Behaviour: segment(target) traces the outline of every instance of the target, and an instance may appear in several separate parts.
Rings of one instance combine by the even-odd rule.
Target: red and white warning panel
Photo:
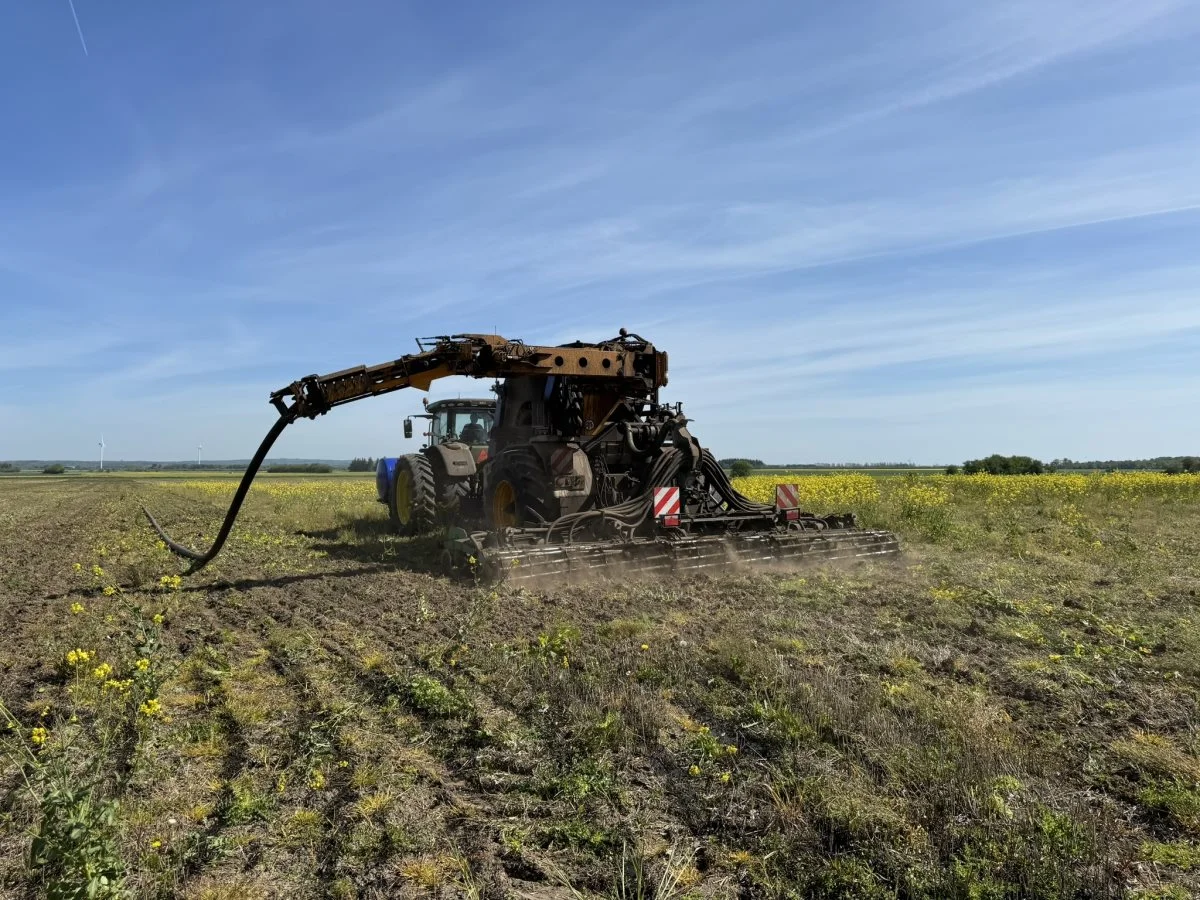
[[[667,527],[678,527],[680,523],[681,500],[679,487],[655,487],[653,495],[653,517]]]
[[[775,506],[780,509],[795,509],[799,507],[798,495],[800,487],[796,484],[776,484],[776,491]]]

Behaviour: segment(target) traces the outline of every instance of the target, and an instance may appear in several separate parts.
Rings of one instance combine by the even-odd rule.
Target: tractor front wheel
[[[435,529],[437,518],[436,489],[433,470],[428,459],[420,454],[409,454],[397,460],[389,501],[390,519],[397,533],[407,536],[431,532]]]

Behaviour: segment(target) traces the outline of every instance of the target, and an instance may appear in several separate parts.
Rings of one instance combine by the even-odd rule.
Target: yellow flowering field
[[[761,502],[773,502],[777,483],[797,484],[801,507],[816,514],[854,512],[864,526],[892,529],[911,540],[987,541],[1002,535],[1015,553],[1022,547],[1071,553],[1073,544],[1097,550],[1118,539],[1121,531],[1112,524],[1136,507],[1182,504],[1192,506],[1200,502],[1200,475],[1135,472],[1103,474],[1049,474],[1024,476],[962,475],[909,475],[879,478],[860,473],[801,476],[773,474],[734,479],[734,486],[745,495]],[[1040,531],[1031,526],[1042,521]]]
[[[877,479],[865,474],[839,474],[802,477],[783,475],[760,475],[733,479],[734,487],[747,498],[764,503],[774,503],[776,484],[789,483],[798,485],[800,506],[812,512],[825,513],[843,509],[855,509],[875,504],[880,500],[882,479]]]
[[[788,475],[760,475],[734,479],[734,486],[747,497],[762,502],[773,502],[777,483],[797,484],[802,506],[816,513],[861,509],[890,500],[900,500],[914,492],[925,495],[928,503],[939,504],[958,501],[980,501],[993,504],[1015,504],[1078,500],[1093,498],[1128,500],[1147,498],[1193,502],[1200,499],[1200,474],[1173,475],[1145,472],[1104,474],[1050,474],[1025,476],[961,475],[929,475],[877,478],[861,473],[804,476]]]
[[[315,499],[339,502],[370,501],[376,497],[374,480],[366,478],[312,479],[296,479],[260,478],[251,484],[250,495],[282,499],[310,500]],[[170,489],[225,501],[231,500],[239,484],[235,479],[224,478],[184,480],[163,483]]]
[[[979,502],[995,506],[1054,503],[1096,499],[1122,501],[1145,499],[1191,502],[1200,500],[1200,475],[1136,472],[1103,474],[1054,474],[1023,476],[961,475],[925,475],[879,478],[863,473],[809,475],[758,475],[733,479],[735,488],[753,501],[773,503],[776,484],[797,484],[802,508],[820,514],[841,511],[871,511],[884,504],[930,507]],[[337,508],[374,502],[376,494],[373,479],[297,479],[260,479],[251,486],[250,496],[286,502],[316,503]],[[211,499],[216,503],[229,502],[237,487],[232,479],[197,479],[164,482],[165,489]]]

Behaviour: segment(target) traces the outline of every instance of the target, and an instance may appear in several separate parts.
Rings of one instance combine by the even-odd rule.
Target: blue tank
[[[387,503],[389,499],[390,489],[395,473],[395,468],[398,458],[379,458],[376,469],[377,500],[382,503]]]

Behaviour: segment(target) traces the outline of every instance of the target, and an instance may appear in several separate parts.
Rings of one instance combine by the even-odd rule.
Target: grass
[[[872,480],[848,473],[805,483],[809,507],[858,507],[867,523],[899,530],[906,550],[900,560],[853,567],[535,590],[475,586],[424,574],[429,543],[391,537],[370,479],[272,479],[255,488],[225,553],[200,575],[187,579],[138,516],[142,499],[185,543],[206,544],[233,488],[226,479],[29,479],[0,481],[0,595],[11,615],[0,653],[0,698],[11,715],[0,756],[0,893],[70,896],[92,882],[95,897],[448,896],[984,898],[1185,897],[1200,893],[1200,480],[1146,475],[1004,479],[926,476]],[[746,493],[773,491],[770,481],[740,482]]]

